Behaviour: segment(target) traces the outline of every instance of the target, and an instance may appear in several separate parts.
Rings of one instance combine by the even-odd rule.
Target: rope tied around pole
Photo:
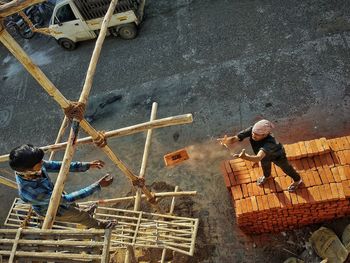
[[[140,177],[134,180],[132,180],[132,183],[134,187],[136,187],[143,188],[145,185],[145,179]]]
[[[65,108],[63,108],[64,112],[65,115],[71,120],[75,119],[79,121],[80,121],[84,119],[85,107],[86,107],[85,103],[79,102],[70,101],[69,106]]]
[[[102,148],[106,146],[107,144],[107,138],[105,132],[106,131],[97,131],[97,135],[98,134],[96,138],[93,138],[93,141],[96,146]]]

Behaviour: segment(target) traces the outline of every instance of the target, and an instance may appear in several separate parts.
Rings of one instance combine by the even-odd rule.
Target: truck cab
[[[64,49],[71,50],[75,49],[77,42],[96,38],[99,31],[105,14],[111,1],[105,0],[59,0],[54,8],[49,27],[50,33]],[[137,26],[142,22],[145,0],[120,0],[117,5],[114,13],[108,26],[109,30],[109,33],[115,36],[119,36],[124,39],[134,39],[137,35]]]

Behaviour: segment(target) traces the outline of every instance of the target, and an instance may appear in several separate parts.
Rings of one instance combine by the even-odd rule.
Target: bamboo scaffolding
[[[153,121],[142,123],[127,127],[111,131],[106,132],[105,136],[108,140],[108,138],[121,137],[134,134],[136,133],[143,132],[149,129],[163,128],[176,125],[192,123],[193,121],[192,114],[183,114],[185,115],[180,115],[159,119]],[[59,143],[51,145],[39,147],[45,151],[56,151],[65,149],[67,145],[67,141],[62,143]],[[76,145],[88,144],[94,142],[91,136],[81,138],[76,141]],[[0,162],[8,161],[9,157],[9,154],[5,154],[0,156]]]
[[[61,198],[62,193],[64,188],[64,184],[67,178],[69,172],[70,164],[72,160],[75,150],[75,142],[78,136],[80,120],[76,119],[73,119],[69,136],[68,140],[68,144],[65,153],[55,186],[51,196],[49,205],[42,228],[45,229],[51,228],[54,222],[55,218]],[[79,103],[86,105],[88,97],[90,93],[97,64],[101,51],[104,40],[107,32],[107,28],[110,20],[114,12],[115,7],[119,0],[112,0],[105,16],[102,23],[101,27],[90,62],[87,73],[83,88],[79,99]]]

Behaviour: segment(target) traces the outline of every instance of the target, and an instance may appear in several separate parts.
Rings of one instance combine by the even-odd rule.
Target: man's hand
[[[231,155],[235,158],[240,158],[245,159],[246,156],[245,149],[241,149],[243,150],[239,153],[237,154],[233,154]]]
[[[90,164],[90,168],[95,168],[100,169],[104,167],[105,163],[101,160],[95,160],[89,163]]]
[[[98,182],[101,187],[106,187],[112,184],[113,180],[113,179],[112,175],[108,174],[107,174],[101,178]]]
[[[221,145],[226,146],[224,147],[229,147],[227,146],[236,142],[236,136],[232,136],[228,137],[226,134],[223,138],[218,138],[217,141],[219,141]]]

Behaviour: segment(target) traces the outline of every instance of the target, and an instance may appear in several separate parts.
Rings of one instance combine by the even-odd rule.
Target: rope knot
[[[64,110],[64,114],[71,120],[76,119],[80,121],[83,119],[84,119],[85,106],[86,106],[84,103],[80,102],[74,102],[72,101],[68,104],[70,105],[62,110]]]
[[[106,146],[107,144],[107,139],[105,135],[105,132],[103,131],[99,131],[96,133],[98,133],[97,137],[93,139],[94,144],[99,147],[102,148]]]

